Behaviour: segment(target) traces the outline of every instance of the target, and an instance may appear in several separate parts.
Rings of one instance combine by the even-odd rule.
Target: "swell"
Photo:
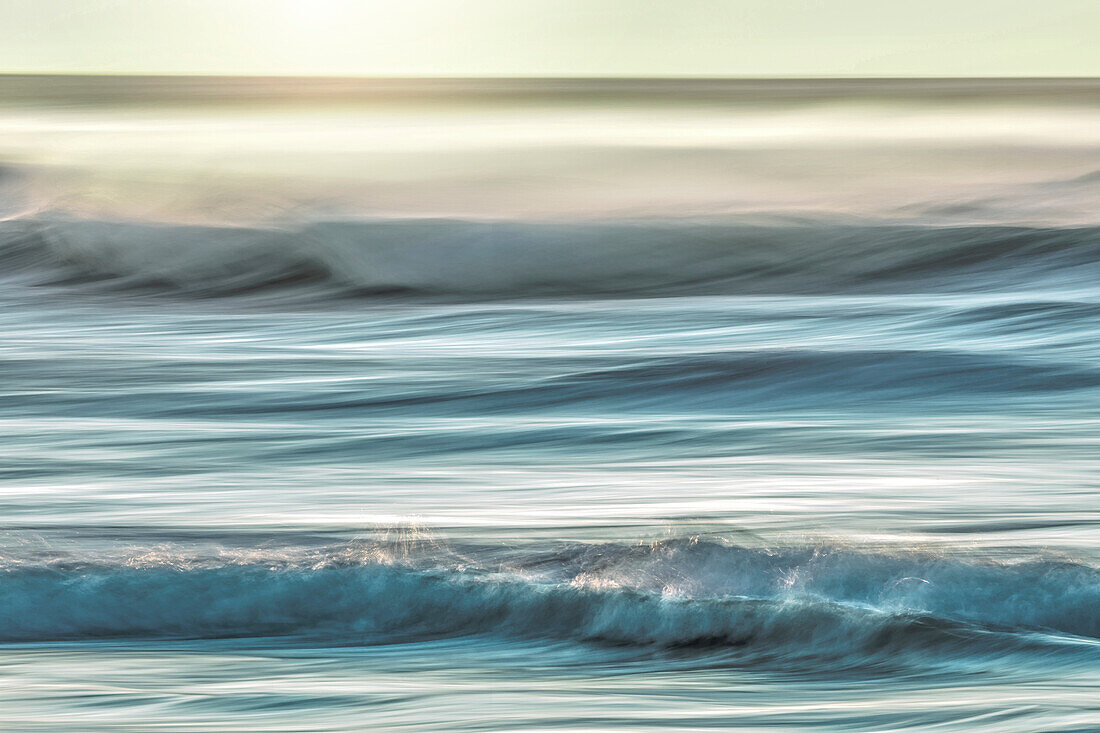
[[[92,285],[125,291],[166,292],[197,297],[300,290],[337,297],[397,294],[454,297],[503,297],[558,295],[814,293],[993,289],[1042,281],[1085,283],[1093,281],[1100,263],[1100,228],[1035,228],[1000,226],[946,227],[794,221],[761,224],[697,219],[571,222],[480,221],[441,219],[405,219],[314,222],[279,228],[220,227],[53,219],[41,216],[0,222],[0,270],[36,284]]]
[[[578,369],[516,387],[503,387],[463,393],[428,391],[419,395],[368,397],[344,393],[341,404],[377,407],[449,407],[477,405],[495,409],[549,408],[588,403],[612,403],[621,408],[690,407],[703,409],[746,404],[820,404],[823,394],[837,405],[875,400],[956,399],[960,392],[1002,398],[1038,394],[1050,396],[1100,388],[1100,372],[1091,364],[946,350],[843,350],[788,349],[719,352],[666,357]],[[339,404],[331,398],[323,403],[283,403],[279,409],[311,410]],[[239,405],[242,411],[268,412],[262,400]]]
[[[244,381],[240,376],[254,374],[255,362],[181,356],[170,360],[101,360],[91,378],[85,365],[59,365],[47,358],[7,357],[3,359],[7,410],[36,413],[44,408],[69,417],[180,417],[225,420],[225,416],[368,421],[383,416],[405,420],[449,416],[614,412],[713,415],[768,409],[864,409],[875,405],[914,408],[954,408],[965,394],[969,412],[997,411],[1011,405],[1058,406],[1076,416],[1086,411],[1100,389],[1100,369],[1091,360],[943,350],[786,350],[721,352],[627,360],[593,358],[554,361],[555,374],[526,373],[507,360],[508,378],[489,383],[456,383],[442,374],[429,378],[394,377],[382,385],[321,381],[292,384]],[[296,448],[281,444],[270,455],[361,459],[364,450],[411,450],[433,454],[521,445],[538,440],[595,449],[595,440],[607,447],[618,441],[661,440],[662,434],[570,423],[567,427],[535,425],[494,430],[487,425],[461,432],[434,433],[424,425],[405,435],[357,433],[307,440]],[[304,360],[272,360],[262,363],[268,373],[307,374],[315,367]],[[704,448],[706,437],[691,432],[693,448]],[[221,380],[241,380],[230,389],[220,388]],[[160,442],[161,455],[173,448],[171,442]],[[349,371],[363,362],[354,361],[344,367]]]
[[[160,553],[125,559],[8,561],[0,577],[0,639],[6,642],[127,636],[238,637],[303,634],[344,643],[389,643],[433,638],[492,635],[674,649],[719,647],[759,660],[838,659],[847,663],[904,653],[952,656],[1073,647],[1089,652],[1096,644],[1071,637],[1100,638],[1100,572],[1089,566],[1055,559],[1008,563],[912,553],[865,552],[823,547],[768,549],[690,540],[677,540],[641,545],[577,545],[541,551],[488,552],[442,548],[438,543],[370,544],[301,553],[225,552],[203,558]]]

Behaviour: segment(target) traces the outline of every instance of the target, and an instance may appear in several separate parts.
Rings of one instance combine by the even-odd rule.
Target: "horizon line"
[[[529,74],[525,75],[481,74],[432,75],[424,74],[324,74],[240,73],[128,72],[72,71],[0,71],[0,77],[101,78],[199,78],[210,79],[233,78],[241,79],[334,80],[425,80],[584,81],[781,81],[846,80],[921,81],[1100,80],[1098,74],[1064,75],[965,75],[851,74],[728,74],[689,75],[681,74],[637,75],[575,75]]]

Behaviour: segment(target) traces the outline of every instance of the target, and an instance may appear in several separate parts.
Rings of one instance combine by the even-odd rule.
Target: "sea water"
[[[0,80],[0,721],[3,731],[761,731],[1099,731],[1100,712],[1100,83],[1092,81],[342,80],[10,77]]]

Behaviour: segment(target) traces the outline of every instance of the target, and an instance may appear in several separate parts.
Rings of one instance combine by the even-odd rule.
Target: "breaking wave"
[[[219,296],[304,289],[313,296],[410,295],[453,297],[508,297],[549,295],[817,293],[991,288],[1051,281],[1078,283],[1093,281],[1100,266],[1100,228],[1035,228],[1004,226],[933,226],[792,221],[757,223],[704,220],[593,221],[584,223],[408,219],[312,222],[288,227],[229,227],[54,219],[41,216],[0,221],[0,269],[36,284],[95,284],[113,289],[164,292],[193,296]]]
[[[1011,563],[917,553],[865,552],[824,546],[780,549],[744,547],[715,541],[671,540],[643,545],[603,544],[559,547],[538,552],[478,553],[425,545],[409,549],[377,544],[298,552],[224,552],[205,557],[167,553],[83,562],[58,557],[47,561],[6,561],[0,576],[0,637],[4,642],[115,637],[251,637],[301,634],[355,643],[383,643],[474,635],[497,635],[669,649],[718,648],[761,659],[846,658],[850,661],[907,652],[959,655],[1069,646],[1091,654],[1100,638],[1100,570],[1070,561],[1045,559]]]

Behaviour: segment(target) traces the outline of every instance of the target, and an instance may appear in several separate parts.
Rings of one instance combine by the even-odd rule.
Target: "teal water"
[[[329,82],[313,89],[264,80],[7,79],[0,114],[4,220],[0,221],[0,728],[12,731],[549,731],[1100,731],[1100,266],[1098,89],[1093,82],[541,82]]]

